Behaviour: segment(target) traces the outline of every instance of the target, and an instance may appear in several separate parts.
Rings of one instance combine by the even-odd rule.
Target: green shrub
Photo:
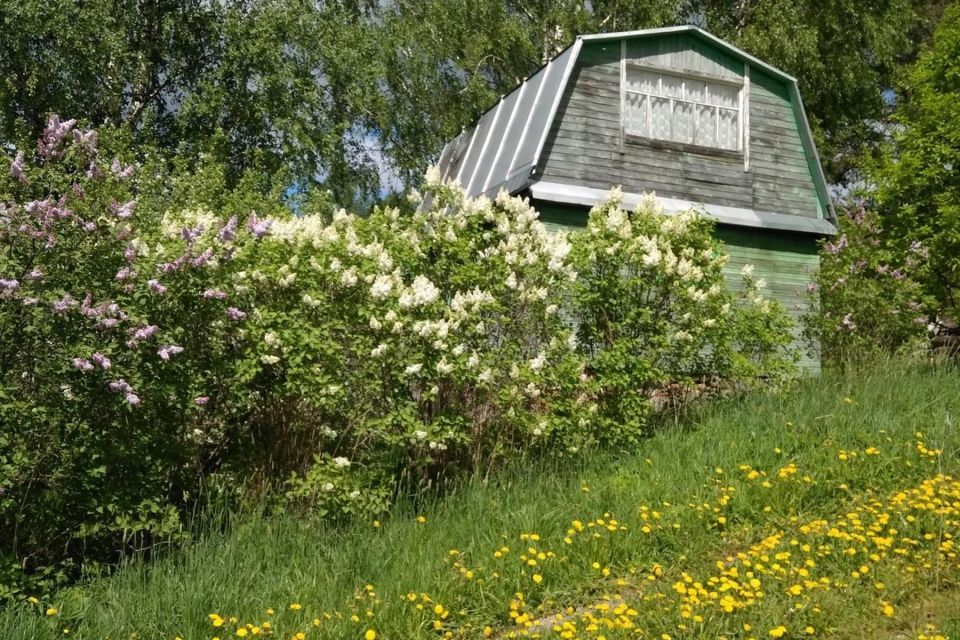
[[[789,334],[781,312],[751,285],[743,301],[727,291],[721,275],[722,247],[712,240],[710,223],[692,214],[668,218],[647,205],[629,220],[614,201],[592,212],[589,232],[571,235],[548,232],[528,203],[514,197],[466,198],[462,189],[431,174],[416,213],[381,207],[368,216],[235,213],[260,202],[252,190],[223,195],[208,170],[174,179],[166,211],[162,170],[139,178],[132,167],[102,159],[95,135],[53,118],[36,154],[17,154],[1,184],[0,309],[0,578],[8,596],[32,580],[36,590],[130,550],[185,536],[181,519],[206,491],[228,491],[248,497],[266,491],[282,506],[336,518],[382,511],[398,489],[416,491],[449,474],[484,469],[516,456],[568,456],[594,445],[636,441],[651,407],[651,392],[672,383],[738,384],[786,372]],[[216,211],[202,204],[205,197],[216,198]],[[661,260],[647,265],[654,246]]]
[[[822,241],[819,270],[808,287],[809,311],[803,318],[804,335],[811,349],[820,351],[822,361],[826,366],[857,365],[880,355],[921,345],[928,332],[929,321],[926,311],[931,302],[924,294],[920,284],[927,276],[927,249],[918,241],[911,244],[904,259],[885,242],[878,215],[862,202],[847,202],[839,209],[840,237]]]
[[[763,283],[745,273],[743,293],[733,294],[724,279],[723,267],[728,259],[721,244],[713,237],[713,222],[693,211],[673,216],[665,215],[655,198],[647,197],[629,214],[620,207],[620,194],[615,191],[606,203],[591,210],[586,231],[575,240],[579,277],[575,292],[574,305],[581,343],[590,363],[590,387],[597,396],[600,409],[596,431],[611,442],[633,442],[642,434],[656,391],[686,392],[754,383],[760,379],[778,380],[793,372],[796,356],[790,342],[790,321],[779,304],[762,296]]]

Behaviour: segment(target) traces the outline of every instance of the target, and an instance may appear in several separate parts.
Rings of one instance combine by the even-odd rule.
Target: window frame
[[[621,103],[620,116],[621,142],[694,153],[743,159],[745,171],[749,169],[749,119],[748,115],[749,67],[745,62],[743,75],[737,80],[717,76],[712,74],[668,67],[627,59],[623,46],[620,70],[620,97]],[[627,99],[630,94],[645,96],[647,105],[648,131],[650,130],[651,105],[653,97],[664,98],[670,101],[671,115],[677,101],[692,105],[695,111],[698,106],[706,106],[715,108],[717,126],[719,131],[720,110],[736,111],[738,115],[738,128],[737,132],[738,150],[730,149],[662,139],[630,133],[626,131],[627,113]],[[704,102],[686,99],[685,95],[679,98],[627,89],[627,74],[632,70],[654,73],[684,80],[693,80],[710,84],[719,84],[738,89],[738,94],[736,107],[725,107]],[[696,132],[697,121],[694,117],[694,131]],[[682,84],[684,94],[687,88]],[[625,151],[622,143],[621,152]]]

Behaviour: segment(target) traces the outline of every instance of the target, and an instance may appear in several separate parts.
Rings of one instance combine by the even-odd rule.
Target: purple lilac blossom
[[[38,142],[38,151],[43,158],[48,159],[56,159],[60,157],[61,153],[61,145],[64,139],[70,132],[76,123],[73,119],[61,122],[58,116],[55,114],[50,116],[46,127],[41,138]]]
[[[113,392],[118,393],[123,392],[127,393],[132,392],[132,389],[128,383],[123,379],[117,379],[108,383],[108,388]]]
[[[40,301],[36,298],[32,297],[26,297],[22,299],[22,304],[25,306],[31,306],[35,305]]]
[[[199,396],[193,399],[194,403],[199,406],[205,406],[209,401],[209,397],[205,396]]]
[[[161,283],[156,279],[150,279],[147,284],[150,289],[154,292],[158,294],[164,294],[168,290],[166,286]]]
[[[148,325],[134,330],[133,335],[134,340],[144,340],[148,339],[157,333],[159,329],[159,327],[155,325]]]
[[[132,200],[121,205],[112,199],[111,201],[110,208],[115,216],[120,219],[126,219],[131,217],[137,204],[136,200]]]
[[[75,368],[84,371],[94,370],[94,366],[89,360],[82,358],[77,357],[72,359],[72,363]]]
[[[44,276],[43,272],[39,267],[34,267],[26,276],[27,279],[34,281],[42,280]]]
[[[205,265],[213,256],[213,248],[208,248],[199,255],[195,257],[191,260],[191,265],[194,267],[201,267]]]
[[[162,360],[169,360],[172,355],[178,354],[184,351],[184,348],[178,345],[164,345],[159,348],[157,353]]]
[[[89,165],[86,174],[87,178],[91,180],[96,180],[102,177],[103,173],[95,161],[92,160]]]
[[[234,307],[228,307],[227,312],[227,316],[232,320],[241,320],[246,317],[246,313]]]
[[[73,132],[73,139],[76,144],[91,154],[95,154],[97,150],[97,132],[94,130],[82,131],[76,128]]]
[[[23,183],[28,182],[24,170],[24,153],[21,149],[17,154],[11,164],[10,171],[10,175],[14,178]]]
[[[59,300],[54,302],[51,307],[53,313],[62,315],[71,308],[75,307],[78,303],[68,294]]]
[[[219,289],[213,288],[209,288],[204,291],[202,295],[204,299],[214,299],[223,300],[227,299],[228,295],[227,293]]]
[[[248,217],[247,227],[250,232],[255,238],[260,239],[267,235],[273,223],[273,219],[258,219],[256,213],[251,212],[249,219]]]
[[[111,165],[111,171],[119,180],[125,180],[131,176],[135,169],[135,165],[122,165],[118,158],[114,158]]]
[[[852,318],[852,314],[847,313],[842,320],[842,325],[848,329],[852,331],[856,329],[857,325],[853,322]]]
[[[129,266],[125,266],[118,271],[114,279],[122,281],[136,277],[136,271]]]
[[[107,370],[111,368],[112,364],[111,360],[103,354],[96,352],[91,357],[92,362],[97,365],[101,367],[102,369]]]
[[[198,237],[202,235],[205,230],[204,226],[201,224],[193,228],[185,227],[181,228],[181,236],[183,240],[192,245]]]
[[[141,402],[139,396],[132,392],[128,392],[125,397],[126,402],[132,405],[137,405]]]
[[[238,219],[236,215],[233,215],[228,221],[220,230],[217,235],[218,240],[225,242],[234,241],[238,224]]]

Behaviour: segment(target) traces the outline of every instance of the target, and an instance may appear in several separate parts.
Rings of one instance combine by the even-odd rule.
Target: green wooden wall
[[[747,264],[754,264],[754,278],[764,278],[767,282],[766,295],[780,302],[794,319],[798,320],[807,308],[805,292],[812,273],[819,265],[816,237],[812,235],[722,225],[717,227],[716,235],[725,245],[730,257],[725,270],[730,286],[736,289],[742,286],[740,271]],[[571,231],[585,228],[588,211],[582,208],[545,203],[534,202],[545,225],[550,229]],[[799,325],[796,330],[798,343],[803,349],[802,367],[812,372],[819,370],[819,359],[808,355],[805,345],[799,343]]]
[[[749,170],[745,170],[743,157],[720,156],[659,147],[628,141],[620,153],[620,41],[585,43],[565,89],[543,151],[536,177],[540,180],[603,189],[619,184],[628,193],[656,192],[660,196],[711,204],[807,217],[823,217],[825,203],[818,196],[810,161],[801,139],[799,117],[786,83],[751,66],[749,100]],[[679,70],[694,67],[710,74],[729,76],[735,68],[742,77],[744,64],[687,34],[626,41],[628,59],[650,60]]]

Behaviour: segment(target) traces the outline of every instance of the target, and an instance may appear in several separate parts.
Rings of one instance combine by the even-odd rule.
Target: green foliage
[[[878,140],[876,121],[885,121],[888,110],[883,97],[902,61],[912,59],[939,13],[942,0],[894,0],[877,4],[852,2],[732,2],[728,0],[620,1],[438,0],[380,3],[365,0],[319,3],[296,0],[222,3],[4,0],[0,23],[8,37],[0,58],[0,141],[9,144],[38,135],[49,113],[82,114],[93,127],[115,126],[127,132],[133,154],[153,147],[166,159],[207,154],[223,166],[231,187],[250,169],[271,176],[285,168],[295,186],[331,189],[334,202],[368,204],[393,188],[413,185],[444,142],[581,34],[670,26],[695,19],[707,29],[798,77],[831,181],[842,178],[854,153]]]
[[[777,380],[791,373],[797,358],[790,343],[790,321],[779,304],[761,296],[765,283],[756,281],[745,271],[743,292],[735,296],[726,285],[723,269],[727,259],[721,244],[712,237],[713,222],[691,211],[674,217],[665,216],[654,197],[642,201],[631,215],[621,208],[617,193],[607,203],[591,211],[586,231],[576,241],[579,276],[574,305],[581,342],[589,357],[591,380],[600,399],[599,423],[605,438],[633,442],[640,436],[652,407],[651,399],[657,391],[683,392],[749,383],[763,376]]]
[[[864,3],[857,0],[836,0],[826,3],[815,0],[776,0],[757,3],[726,0],[694,0],[693,4],[704,17],[704,27],[797,78],[827,177],[830,182],[846,182],[864,150],[874,149],[882,141],[880,122],[889,122],[890,108],[883,95],[894,85],[902,64],[915,57],[942,9],[943,0],[894,0],[877,3]]]
[[[926,291],[935,297],[942,310],[949,314],[956,314],[960,284],[960,136],[960,6],[955,3],[945,13],[937,28],[930,46],[904,76],[897,98],[894,129],[879,161],[869,166],[869,174],[875,184],[875,193],[890,243],[905,256],[911,243],[920,241],[929,251],[929,267],[921,276]]]
[[[932,301],[925,296],[920,282],[925,280],[929,251],[917,241],[908,248],[906,260],[901,261],[899,252],[891,249],[885,239],[877,212],[866,208],[865,202],[848,202],[840,209],[840,238],[822,241],[820,268],[814,280],[808,287],[809,311],[803,318],[804,335],[812,351],[820,353],[822,362],[829,366],[859,365],[904,348],[918,347],[927,333],[929,320],[925,312]]]

